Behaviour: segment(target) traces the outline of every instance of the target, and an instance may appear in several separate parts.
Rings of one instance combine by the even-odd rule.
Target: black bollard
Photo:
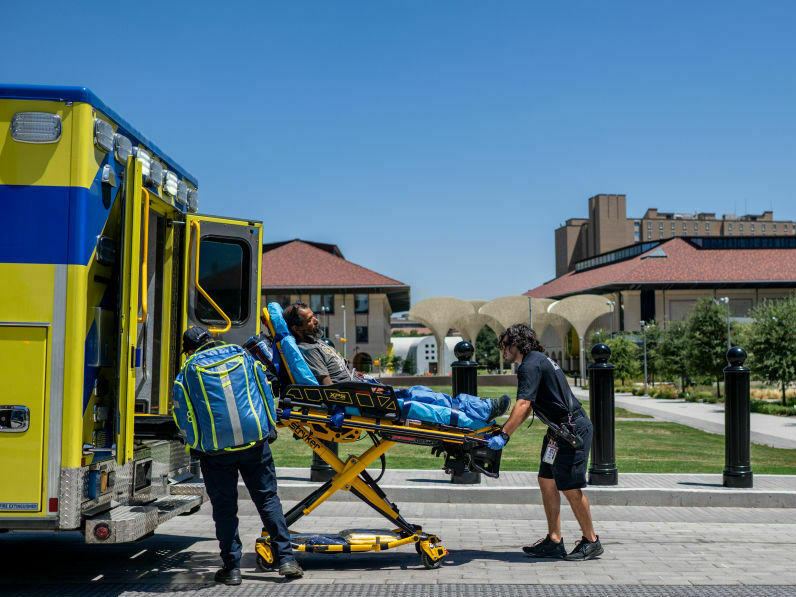
[[[591,348],[591,354],[594,361],[588,366],[589,384],[590,414],[594,429],[591,451],[591,460],[588,483],[592,485],[618,485],[618,471],[615,458],[615,417],[614,386],[614,365],[608,362],[611,354],[610,348],[605,344],[599,343]]]
[[[736,346],[727,351],[728,366],[724,368],[725,388],[725,467],[723,473],[723,486],[735,488],[753,488],[753,476],[750,460],[750,369],[744,366],[747,355],[743,348]]]
[[[474,353],[474,346],[469,341],[461,341],[454,346],[454,353],[458,361],[451,363],[452,373],[452,394],[454,398],[462,393],[477,396],[477,362],[471,361]],[[459,474],[451,473],[451,482],[455,484],[481,484],[481,474],[473,471],[464,471]]]
[[[320,458],[317,454],[313,452],[313,457],[310,469],[310,481],[325,482],[333,478],[336,472],[330,465]],[[322,440],[322,443],[336,455],[338,455],[338,446],[337,442],[325,441]]]

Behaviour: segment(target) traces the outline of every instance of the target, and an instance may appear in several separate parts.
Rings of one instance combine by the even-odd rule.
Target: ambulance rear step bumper
[[[202,495],[170,495],[162,497],[150,504],[139,506],[119,506],[101,514],[86,519],[85,526],[85,539],[87,543],[115,543],[130,542],[152,534],[158,525],[180,514],[187,513],[199,508],[204,500]]]

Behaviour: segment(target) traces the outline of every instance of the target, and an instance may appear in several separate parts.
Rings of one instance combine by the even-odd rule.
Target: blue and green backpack
[[[276,431],[274,399],[266,377],[264,365],[256,361],[246,350],[235,344],[221,344],[199,351],[190,356],[175,380],[173,388],[173,417],[187,446],[193,449],[209,453],[250,447],[255,442],[274,436]]]

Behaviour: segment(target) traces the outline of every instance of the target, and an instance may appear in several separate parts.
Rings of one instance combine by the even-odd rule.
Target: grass
[[[616,421],[616,451],[617,465],[620,472],[673,473],[721,473],[724,466],[724,436],[709,433],[674,423],[642,421]],[[530,471],[537,470],[542,439],[546,428],[537,420],[529,430],[526,424],[515,433],[504,450],[501,465],[503,471],[519,470]],[[751,460],[753,472],[760,474],[796,474],[796,451],[751,444]],[[398,444],[387,452],[387,467],[401,469],[441,469],[443,460],[430,454],[430,448]],[[313,453],[303,442],[295,440],[287,429],[280,429],[279,439],[271,446],[277,466],[309,467]],[[344,461],[348,454],[359,455],[372,444],[366,435],[362,441],[339,445],[340,456]],[[505,393],[514,396],[514,387],[485,387],[478,391],[484,397],[497,397]],[[616,417],[643,417],[618,408]],[[588,413],[588,402],[583,405]]]

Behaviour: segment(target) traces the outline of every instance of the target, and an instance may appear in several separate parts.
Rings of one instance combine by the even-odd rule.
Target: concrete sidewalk
[[[796,508],[796,475],[755,475],[753,489],[730,489],[722,486],[722,474],[656,474],[620,472],[618,486],[589,486],[586,491],[592,505],[617,506]],[[497,480],[483,477],[480,485],[454,485],[442,470],[388,469],[379,484],[391,500],[399,505],[405,502],[426,503],[491,504],[541,504],[536,472],[512,471],[502,472]],[[279,497],[287,501],[297,501],[304,498],[321,484],[309,481],[309,469],[279,467],[277,471]],[[360,501],[348,491],[337,491],[330,499],[334,501]],[[239,501],[250,500],[242,481],[239,485]],[[379,471],[370,471],[375,478]]]
[[[685,425],[713,433],[724,434],[724,404],[692,403],[679,399],[658,399],[623,393],[615,393],[615,405],[636,413],[651,415],[658,419]],[[796,449],[796,417],[783,417],[750,412],[751,442],[779,448]],[[573,387],[574,394],[582,401],[588,401],[588,391]]]

